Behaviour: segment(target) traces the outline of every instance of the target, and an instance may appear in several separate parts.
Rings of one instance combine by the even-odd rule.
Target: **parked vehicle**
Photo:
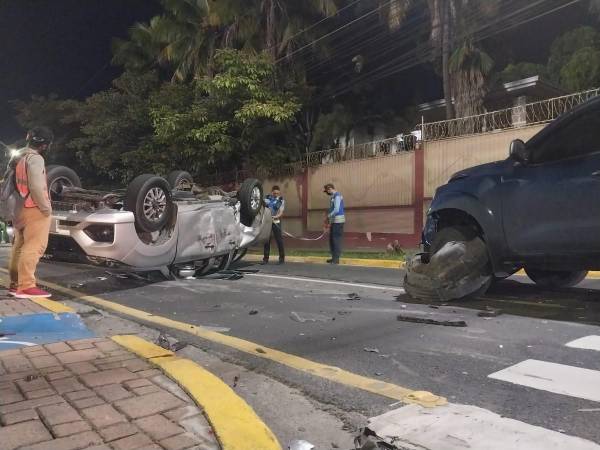
[[[453,175],[448,182],[437,190],[431,204],[422,237],[424,254],[410,262],[406,280],[407,292],[416,297],[427,298],[456,297],[484,292],[494,280],[508,277],[523,268],[534,282],[544,287],[561,288],[575,286],[586,277],[587,271],[600,269],[600,97],[596,97],[557,118],[527,142],[516,140],[511,143],[509,159],[463,170]],[[441,283],[439,270],[443,271]]]
[[[194,184],[192,177],[186,171],[174,171],[166,178],[148,174],[137,176],[125,189],[107,192],[83,189],[76,173],[65,166],[47,166],[47,172],[53,207],[53,217],[48,248],[45,255],[50,258],[78,258],[93,264],[142,270],[160,270],[165,273],[174,272],[183,276],[206,272],[215,266],[225,270],[233,260],[242,258],[249,246],[262,244],[270,235],[272,218],[268,209],[264,207],[262,184],[256,179],[246,179],[237,192],[225,192],[216,188],[204,189]]]

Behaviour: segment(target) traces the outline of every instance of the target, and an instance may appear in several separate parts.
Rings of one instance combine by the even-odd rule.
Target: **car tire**
[[[173,190],[189,190],[188,185],[190,189],[194,182],[193,178],[189,172],[180,170],[174,170],[169,173],[166,178],[167,181]]]
[[[470,227],[445,227],[434,236],[429,257],[425,259],[421,254],[407,261],[407,272],[404,278],[404,287],[408,295],[416,299],[428,301],[444,301],[475,298],[484,294],[489,289],[493,280],[489,257],[485,243]]]
[[[149,174],[144,174],[137,177],[128,185],[125,197],[125,201],[124,208],[134,213],[136,227],[138,231],[151,233],[162,230],[170,220],[174,206],[171,195],[171,187],[164,178]]]
[[[586,278],[588,271],[562,271],[542,270],[530,268],[525,268],[525,271],[529,278],[541,287],[550,288],[567,288],[576,286]]]
[[[47,184],[50,194],[51,200],[59,200],[63,187],[74,187],[81,188],[82,185],[79,177],[76,172],[68,167],[60,165],[50,165],[46,167]]]
[[[240,222],[246,226],[251,226],[255,218],[263,207],[264,203],[263,187],[259,180],[255,179],[247,179],[242,184],[238,192],[238,198],[240,202]]]

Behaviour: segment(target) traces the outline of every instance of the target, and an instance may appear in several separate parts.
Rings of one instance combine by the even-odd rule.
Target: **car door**
[[[522,256],[555,256],[600,253],[600,112],[595,102],[594,107],[581,111],[550,127],[528,142],[527,147],[530,152],[530,162],[526,164],[515,162],[512,168],[502,179],[503,224],[507,245],[514,254]]]

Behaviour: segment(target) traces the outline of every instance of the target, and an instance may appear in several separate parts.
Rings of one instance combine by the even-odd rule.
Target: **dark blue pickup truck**
[[[437,295],[446,287],[443,282],[434,288],[435,293],[418,283],[426,278],[437,279],[433,266],[427,271],[427,265],[434,262],[438,253],[449,244],[468,243],[458,253],[444,252],[452,261],[437,261],[438,265],[448,272],[448,264],[464,258],[470,274],[455,270],[453,284],[460,283],[459,277],[466,276],[479,280],[468,288],[464,283],[458,291],[461,296],[470,290],[481,293],[496,279],[508,277],[523,267],[534,282],[547,287],[568,287],[576,285],[584,279],[588,271],[600,269],[600,97],[596,97],[560,116],[527,142],[516,140],[511,143],[508,159],[463,170],[453,175],[448,182],[437,190],[428,213],[422,241],[425,253],[408,265],[407,292],[422,296],[454,297],[458,295]],[[411,280],[410,268],[427,277]]]

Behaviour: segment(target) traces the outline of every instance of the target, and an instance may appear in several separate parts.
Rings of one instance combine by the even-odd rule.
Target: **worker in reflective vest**
[[[326,224],[329,228],[330,234],[330,239],[329,241],[332,258],[326,261],[331,264],[339,264],[342,248],[343,235],[345,220],[345,211],[344,200],[342,194],[336,190],[334,185],[329,183],[324,186],[324,192],[331,197],[330,204],[326,219]]]
[[[40,297],[50,297],[51,294],[37,287],[35,273],[37,265],[47,246],[51,220],[52,209],[48,191],[44,159],[42,155],[50,149],[54,137],[52,131],[45,127],[36,127],[27,133],[27,146],[17,156],[15,175],[16,188],[25,200],[23,208],[17,217],[13,225],[15,234],[9,266],[10,276],[10,282],[9,293],[19,298]]]
[[[271,238],[274,237],[277,244],[279,256],[279,264],[284,264],[285,260],[285,255],[281,219],[285,209],[285,201],[281,194],[279,186],[273,186],[271,194],[266,196],[265,200],[266,206],[270,209],[272,216],[272,231],[268,241],[265,243],[263,260],[262,264],[268,264],[270,253],[270,248]]]

